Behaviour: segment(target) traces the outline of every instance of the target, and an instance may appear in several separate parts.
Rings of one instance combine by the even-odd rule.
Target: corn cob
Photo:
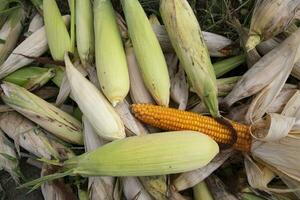
[[[230,143],[231,137],[230,131],[224,126],[220,124],[212,118],[207,116],[203,116],[195,113],[168,108],[147,104],[132,104],[132,110],[136,117],[145,123],[166,130],[189,130],[198,131],[208,135],[213,138],[216,142],[224,144]],[[250,130],[249,126],[232,122],[233,127],[237,132],[237,140],[233,147],[238,150],[245,151],[250,151],[251,143],[251,139]]]
[[[287,28],[294,17],[297,10],[299,8],[300,2],[299,0],[261,0],[257,2],[251,20],[250,30],[249,33],[249,37],[246,43],[246,48],[248,51],[256,47],[261,41],[269,39],[285,30]]]
[[[122,0],[121,2],[126,19],[129,35],[133,45],[134,52],[136,56],[143,79],[146,87],[152,96],[159,105],[168,106],[169,102],[170,91],[170,83],[168,73],[167,65],[162,51],[158,41],[153,31],[150,23],[143,9],[138,0]]]
[[[179,59],[185,71],[193,89],[195,90],[197,94],[203,101],[213,117],[220,116],[218,105],[216,77],[214,71],[204,39],[200,27],[191,7],[186,0],[162,0],[160,3],[160,12],[172,44]]]
[[[78,53],[82,63],[84,67],[86,67],[92,63],[94,59],[94,36],[93,19],[93,15],[91,2],[89,0],[85,1],[80,0],[76,0],[76,40]]]
[[[45,28],[49,47],[52,57],[55,60],[62,60],[64,59],[64,55],[66,51],[72,52],[72,48],[71,39],[69,35],[68,31],[55,0],[43,0],[43,9]]]
[[[51,163],[56,165],[61,166],[61,173],[53,174],[49,176],[24,184],[23,187],[27,187],[33,185],[38,186],[44,182],[54,180],[68,175],[97,176],[146,176],[170,174],[178,173],[188,171],[202,167],[208,164],[215,156],[219,151],[217,143],[208,136],[198,132],[192,131],[180,131],[176,132],[167,132],[130,137],[114,141],[95,150],[70,159],[62,163],[55,163],[51,161]]]
[[[15,46],[20,35],[23,27],[22,26],[23,21],[25,12],[24,12],[23,8],[18,8],[10,14],[10,15],[6,22],[3,26],[0,31],[0,39],[3,43],[0,43],[0,66],[5,61],[15,47]]]
[[[12,83],[5,82],[1,85],[3,92],[1,95],[3,101],[8,105],[23,115],[36,123],[45,129],[54,134],[58,137],[65,141],[70,142],[76,144],[82,144],[83,142],[81,126],[80,122],[70,115],[49,103],[33,94],[25,89]]]

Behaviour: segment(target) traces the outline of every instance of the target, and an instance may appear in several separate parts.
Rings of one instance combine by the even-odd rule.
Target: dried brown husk
[[[242,99],[253,95],[259,92],[273,81],[279,74],[283,73],[287,73],[291,70],[293,66],[300,57],[297,52],[299,51],[300,41],[300,29],[299,29],[277,47],[263,57],[250,69],[246,72],[238,82],[230,93],[225,98],[223,102],[229,106]]]
[[[140,182],[138,178],[134,177],[124,177],[122,180],[123,187],[123,191],[126,198],[126,199],[130,199],[147,200],[152,200],[151,196],[148,193]]]
[[[89,177],[88,187],[89,195],[90,199],[93,200],[103,199],[104,200],[113,200],[113,194],[115,178],[106,176],[107,177],[102,176],[104,177]],[[108,142],[104,140],[97,135],[94,130],[92,126],[85,116],[83,116],[84,132],[84,140],[86,152],[88,152],[98,148],[99,147],[103,146],[103,145]]]
[[[181,191],[195,186],[197,184],[205,179],[223,164],[228,158],[232,156],[236,153],[234,150],[230,149],[229,150],[225,150],[220,152],[209,164],[199,169],[188,172],[183,173],[174,180],[172,184],[176,189],[177,191]]]
[[[289,25],[295,16],[296,12],[299,8],[300,2],[297,0],[260,0],[256,2],[256,3],[252,18],[251,17],[251,22],[248,41],[247,40],[246,48],[249,50],[253,49],[258,44],[262,41],[269,39],[285,30]]]
[[[183,70],[182,66],[178,65],[179,60],[178,59],[175,53],[168,53],[170,54],[165,54],[167,64],[171,83],[170,94],[172,100],[178,104],[178,109],[183,110],[185,110],[187,105],[189,90],[184,70]]]
[[[223,200],[238,200],[238,198],[232,194],[227,191],[226,188],[225,184],[221,181],[221,179],[214,175],[210,175],[206,180],[207,185],[214,199]]]
[[[42,129],[21,115],[16,112],[7,112],[0,115],[0,127],[10,138],[14,140],[15,145],[18,152],[20,155],[20,150],[19,146],[27,150],[27,151],[40,158],[44,158],[49,159],[53,158],[57,159],[64,160],[70,157],[75,154],[71,150],[65,147],[54,140],[48,138]]]
[[[72,200],[77,200],[77,198],[75,194],[73,192],[70,186],[64,183],[62,179],[61,179],[50,182],[47,182],[42,185],[41,188],[42,193],[45,200],[67,200],[65,199]],[[51,174],[51,172],[55,171],[55,169],[51,166],[47,165],[43,165],[41,173],[41,176],[45,176]]]

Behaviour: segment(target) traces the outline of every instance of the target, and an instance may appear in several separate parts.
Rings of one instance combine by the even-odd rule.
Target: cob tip
[[[247,51],[248,52],[255,48],[261,41],[261,37],[257,34],[253,35],[249,35],[249,36],[246,43],[245,47]]]

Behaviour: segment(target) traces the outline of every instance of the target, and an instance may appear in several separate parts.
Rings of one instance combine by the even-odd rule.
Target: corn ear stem
[[[128,70],[127,65],[126,58],[121,37],[120,33],[116,19],[116,15],[111,3],[110,0],[96,0],[94,3],[94,17],[95,39],[96,43],[95,47],[96,57],[96,64],[98,77],[101,89],[113,106],[115,106],[124,99],[127,95],[130,87]]]
[[[118,115],[110,104],[95,86],[84,77],[73,65],[70,60],[68,55],[66,53],[65,57],[66,69],[66,73],[71,87],[71,91],[74,98],[80,109],[90,122],[94,128],[98,135],[108,140],[120,139],[125,137],[125,129],[122,121]]]
[[[216,77],[214,71],[204,39],[200,27],[191,7],[186,0],[162,0],[160,3],[160,12],[173,47],[187,75],[192,87],[204,103],[213,117],[220,116],[218,105]]]
[[[136,58],[138,62],[141,73],[146,87],[151,94],[154,99],[159,105],[168,106],[169,102],[170,94],[170,83],[167,66],[164,56],[158,41],[153,31],[150,23],[143,9],[138,0],[121,0],[121,2],[125,16],[128,28],[129,36],[131,40]]]
[[[65,141],[76,144],[83,144],[82,131],[80,122],[70,115],[42,99],[33,94],[25,89],[12,83],[4,82],[1,86],[3,90],[2,96],[1,97],[4,102],[15,110],[36,123],[48,131]]]
[[[88,1],[76,0],[76,40],[78,53],[82,63],[84,67],[86,67],[91,64],[94,60],[94,53],[95,49],[94,45],[94,36],[93,17],[93,13],[91,1],[87,0]]]
[[[45,25],[46,34],[48,42],[48,45],[53,59],[56,60],[63,60],[65,52],[73,52],[71,39],[68,32],[67,28],[61,15],[58,7],[55,0],[43,0],[44,21]]]
[[[236,56],[222,60],[213,64],[214,69],[216,76],[216,78],[218,78],[222,76],[228,72],[234,69],[245,62],[246,60],[246,56],[244,55],[239,55],[237,56]]]
[[[208,188],[206,183],[204,182],[206,181],[201,181],[201,182],[194,186],[193,188],[193,192],[195,199],[196,200],[213,200],[213,198]]]

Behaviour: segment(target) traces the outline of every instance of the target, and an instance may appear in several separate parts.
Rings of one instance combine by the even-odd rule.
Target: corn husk
[[[53,182],[47,182],[42,185],[41,188],[42,193],[45,200],[66,200],[64,199],[73,200],[77,200],[77,198],[75,194],[73,192],[71,187],[63,182],[63,180],[57,180]],[[52,170],[51,166],[45,165],[43,165],[41,173],[41,177],[51,174],[52,171],[53,173],[53,168]]]
[[[25,13],[23,9],[24,8],[18,8],[12,12],[6,22],[3,26],[0,31],[0,38],[3,43],[0,43],[0,66],[4,62],[15,47],[17,43],[17,41],[21,33],[23,27],[22,23],[23,23]]]
[[[198,132],[190,131],[177,131],[173,132],[168,132],[136,136],[114,141],[95,150],[70,159],[62,163],[50,162],[61,167],[62,172],[26,183],[22,187],[26,187],[34,185],[38,186],[43,182],[57,179],[68,175],[97,176],[149,176],[171,174],[193,170],[207,165],[215,156],[219,150],[217,143],[209,137]]]
[[[209,164],[204,167],[191,171],[183,173],[174,180],[172,184],[173,184],[177,191],[180,191],[193,187],[199,183],[204,180],[217,169],[230,157],[234,155],[235,153],[236,152],[231,149],[227,150],[225,150],[220,152]]]
[[[210,175],[206,180],[207,185],[210,191],[213,198],[213,199],[224,200],[237,200],[239,199],[232,194],[227,191],[226,188],[225,184],[216,176],[214,175]]]
[[[90,1],[86,1],[78,0],[76,2],[76,40],[78,53],[83,66],[86,67],[90,65],[94,60],[94,54],[95,50],[94,43],[94,35],[93,18],[92,5]]]
[[[89,177],[88,188],[90,200],[94,200],[102,199],[107,200],[113,200],[113,192],[115,179],[112,177],[106,176],[102,176],[104,177]],[[85,116],[83,116],[84,132],[84,140],[86,151],[87,152],[89,152],[95,150],[99,147],[103,146],[106,142],[97,135],[94,130],[92,126]]]
[[[23,55],[35,57],[39,57],[47,51],[48,47],[48,41],[46,36],[45,27],[42,27],[27,38],[20,44],[17,46],[6,60],[0,67],[0,77],[1,79],[11,73],[29,64],[35,60],[31,59],[21,56]],[[69,24],[70,19],[69,16],[64,16],[64,20],[66,24]]]
[[[222,76],[228,72],[234,69],[239,66],[246,61],[246,56],[242,54],[243,55],[240,55],[225,59],[215,63],[213,65],[216,77],[217,78],[221,77]]]
[[[95,28],[95,37],[96,45],[95,43],[96,57],[96,64],[99,82],[101,86],[101,89],[113,106],[115,106],[125,98],[128,94],[130,85],[129,80],[128,69],[124,50],[122,42],[121,37],[116,20],[116,15],[111,3],[110,0],[97,0],[94,4],[94,16],[95,20],[94,24]]]
[[[160,2],[160,12],[170,38],[171,42],[180,61],[187,75],[192,87],[208,108],[212,116],[216,117],[220,115],[218,107],[216,78],[207,49],[200,27],[191,7],[189,5],[187,1],[171,0],[168,1],[164,0]]]
[[[39,128],[30,121],[25,118],[16,112],[9,112],[1,114],[0,119],[0,127],[10,138],[14,140],[16,148],[20,155],[20,150],[19,146],[27,150],[27,151],[40,158],[44,158],[49,159],[53,158],[63,160],[74,155],[73,152],[62,145],[58,143],[53,140],[48,139],[43,130]]]
[[[24,35],[27,37],[29,36],[36,31],[40,29],[44,25],[43,18],[38,12],[32,19],[30,23],[26,34]]]
[[[0,129],[0,170],[3,169],[9,173],[16,182],[19,182],[18,163],[18,159],[13,147],[13,146],[10,142],[6,137],[2,131]]]
[[[2,99],[5,103],[29,119],[33,121],[48,131],[65,141],[76,144],[83,144],[81,129],[81,123],[75,119],[75,118],[33,94],[29,92],[25,89],[19,86],[15,85],[11,83],[6,82],[1,85],[3,90]]]
[[[189,89],[183,68],[180,64],[178,67],[178,61],[179,63],[177,56],[174,54],[166,54],[165,56],[167,61],[169,74],[171,83],[170,93],[172,100],[178,104],[178,109],[185,110],[187,105],[188,97],[189,93]]]
[[[1,1],[0,6],[0,12],[1,12],[5,11],[8,7],[9,5],[9,1],[3,1],[5,0]],[[7,14],[3,13],[5,14],[0,14],[0,29],[1,29],[3,25],[6,21],[7,17]]]
[[[130,38],[133,45],[134,50],[145,85],[148,90],[152,96],[159,105],[168,106],[169,102],[170,91],[170,83],[168,74],[167,65],[162,51],[158,41],[153,31],[150,23],[143,9],[138,0],[133,0],[129,1],[123,0],[121,1],[127,24]]]
[[[223,57],[232,55],[233,53],[230,46],[233,44],[233,41],[223,36],[214,33],[208,32],[203,31],[202,34],[203,32],[204,41],[207,46],[210,56],[215,57]],[[166,53],[170,53],[174,52],[170,39],[164,25],[157,24],[153,24],[152,27],[161,46],[163,51]]]
[[[185,196],[184,196],[177,191],[176,190],[175,188],[171,187],[169,191],[169,195],[168,196],[169,200],[191,200],[191,199]]]
[[[72,94],[74,98],[80,109],[90,122],[94,128],[97,134],[106,139],[111,140],[120,139],[125,137],[125,132],[123,123],[118,115],[110,104],[95,86],[90,82],[74,67],[69,58],[67,54],[65,56],[66,69],[66,73],[71,87]]]
[[[127,136],[128,135],[143,135],[148,133],[148,130],[142,125],[140,121],[137,120],[131,112],[129,103],[125,100],[124,101],[118,104],[115,108],[116,111],[119,115],[123,122],[126,129]]]
[[[299,49],[300,39],[300,28],[295,33],[285,40],[281,45],[274,49],[259,60],[251,69],[246,72],[238,82],[229,95],[227,95],[223,102],[229,106],[230,106],[237,101],[255,94],[261,91],[265,87],[269,85],[276,77],[281,76],[283,77],[291,71],[292,67],[299,58],[300,54],[298,55],[297,53]],[[268,76],[265,75],[268,74]],[[255,79],[252,78],[255,77]]]
[[[238,81],[241,77],[239,76],[234,76],[232,77],[217,79],[218,95],[218,97],[226,96],[234,87]]]
[[[43,0],[43,12],[45,27],[46,34],[49,47],[52,57],[55,60],[63,60],[65,52],[72,52],[72,48],[71,39],[66,26],[60,12],[55,0]]]
[[[52,99],[57,96],[58,92],[58,91],[57,87],[53,86],[45,86],[39,89],[34,91],[34,94],[43,99]]]
[[[269,39],[285,30],[287,28],[294,17],[296,12],[299,7],[300,3],[298,0],[266,0],[264,1],[260,0],[256,3],[251,22],[249,34],[249,37],[246,44],[246,50],[250,50],[256,47],[261,41]]]
[[[152,200],[151,196],[149,194],[144,188],[142,184],[140,182],[138,178],[134,177],[124,177],[122,180],[124,196],[127,198],[125,199],[131,199],[148,200]]]
[[[195,186],[193,188],[194,199],[197,200],[213,200],[213,198],[205,182],[206,181],[203,181],[199,183]]]
[[[139,177],[139,179],[142,184],[146,190],[154,199],[161,200],[167,200],[168,187],[167,182],[167,177],[165,176],[149,176],[145,177]]]
[[[145,85],[141,74],[139,68],[134,52],[131,42],[127,42],[126,45],[126,54],[128,66],[130,81],[130,96],[133,103],[147,103],[154,104],[155,102],[148,91]]]
[[[31,0],[31,2],[42,16],[43,13],[43,0]]]

